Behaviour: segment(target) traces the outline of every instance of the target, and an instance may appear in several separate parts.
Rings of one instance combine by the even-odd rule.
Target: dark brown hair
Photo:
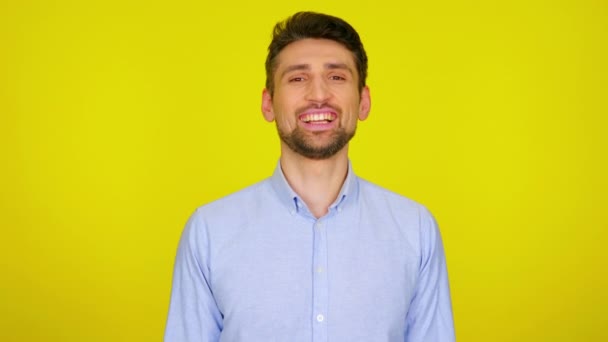
[[[333,40],[339,43],[352,52],[355,60],[359,78],[359,90],[363,89],[366,83],[368,59],[362,43],[358,34],[352,26],[342,19],[332,16],[324,14],[312,12],[298,12],[285,20],[276,24],[273,30],[273,37],[268,49],[268,54],[265,65],[266,71],[266,87],[272,96],[274,89],[274,73],[276,69],[276,59],[281,50],[291,43],[299,40],[308,38]]]

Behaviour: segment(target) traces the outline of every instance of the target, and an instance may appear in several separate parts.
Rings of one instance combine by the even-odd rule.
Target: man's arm
[[[455,340],[451,303],[445,255],[438,227],[432,215],[424,208],[421,212],[420,227],[421,257],[420,272],[416,290],[408,311],[407,320],[406,342],[451,342]]]
[[[174,269],[172,291],[168,316],[164,339],[165,342],[218,342],[222,327],[222,315],[216,304],[210,288],[209,279],[208,253],[209,253],[207,236],[198,212],[192,215],[185,228],[179,244]]]

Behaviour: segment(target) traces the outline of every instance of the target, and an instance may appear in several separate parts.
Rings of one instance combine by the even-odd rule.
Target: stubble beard
[[[291,132],[285,132],[277,125],[277,130],[282,141],[293,151],[309,159],[320,160],[327,159],[333,156],[343,149],[354,136],[356,128],[349,132],[341,127],[331,132],[331,136],[328,143],[318,146],[314,144],[314,136],[318,135],[327,134],[327,132],[307,132],[298,126]]]

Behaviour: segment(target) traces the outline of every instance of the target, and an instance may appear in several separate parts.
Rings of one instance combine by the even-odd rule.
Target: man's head
[[[301,12],[276,25],[266,64],[267,76],[267,86],[263,93],[262,111],[267,121],[275,121],[282,144],[282,153],[287,154],[294,154],[317,160],[330,158],[342,151],[342,155],[346,156],[346,146],[355,133],[358,120],[363,120],[367,117],[370,107],[369,90],[365,84],[367,65],[367,58],[358,35],[351,26],[339,18],[317,13]]]
[[[312,12],[298,12],[284,21],[277,23],[274,28],[273,33],[273,38],[268,48],[268,54],[265,65],[266,71],[266,88],[272,96],[274,92],[274,75],[277,65],[277,58],[280,52],[288,45],[299,40],[308,38],[332,40],[339,43],[352,52],[355,62],[358,74],[358,83],[360,92],[366,84],[368,62],[365,50],[358,34],[352,26],[342,19],[332,16],[324,14]]]

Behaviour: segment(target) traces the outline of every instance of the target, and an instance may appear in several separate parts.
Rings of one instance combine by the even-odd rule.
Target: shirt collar
[[[269,178],[272,186],[278,195],[280,201],[288,207],[290,211],[297,212],[305,204],[295,191],[291,188],[286,179],[281,167],[280,161],[279,161],[272,176]],[[352,169],[352,165],[349,159],[348,166],[347,176],[335,201],[330,205],[329,209],[340,209],[350,198],[354,198],[356,196],[358,183],[357,178]]]

